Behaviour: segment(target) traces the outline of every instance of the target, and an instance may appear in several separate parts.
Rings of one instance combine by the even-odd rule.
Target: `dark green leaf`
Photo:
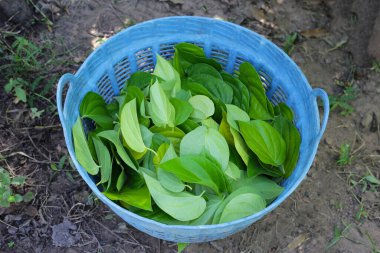
[[[229,85],[233,90],[233,94],[234,94],[233,98],[232,103],[240,108],[245,111],[248,112],[249,108],[250,98],[250,94],[248,89],[240,80],[225,72],[222,72],[221,74],[225,83]]]
[[[189,102],[175,98],[171,98],[170,101],[173,106],[174,106],[175,110],[175,125],[179,125],[186,121],[190,116],[192,114],[194,110],[192,106]]]
[[[191,80],[198,83],[202,84],[213,96],[214,98],[218,99],[224,103],[225,104],[229,104],[232,102],[233,96],[233,91],[231,87],[222,80],[210,75],[206,74],[198,74],[200,75],[193,76],[189,79]]]
[[[293,121],[294,117],[294,114],[291,108],[289,107],[284,103],[279,103],[278,105],[274,107],[275,114],[276,116],[281,115],[288,119],[288,120]]]
[[[286,144],[284,140],[281,136],[279,132],[269,124],[264,121],[260,120],[255,120],[248,122],[240,122],[239,124],[242,135],[245,141],[248,146],[259,158],[263,162],[267,164],[278,166],[283,164],[285,160],[286,152]]]
[[[184,70],[188,68],[191,64],[201,63],[205,63],[212,66],[219,71],[222,69],[221,65],[215,61],[216,60],[206,58],[203,49],[193,44],[189,43],[180,43],[175,46],[175,52],[173,62],[175,69],[180,73],[181,77],[184,75]]]
[[[207,64],[203,63],[200,63],[192,65],[186,69],[186,71],[189,78],[194,77],[199,75],[204,74],[210,75],[218,79],[223,80],[221,74],[213,67]]]
[[[284,117],[280,116],[281,117],[276,117],[273,123],[274,128],[280,133],[285,142],[286,146],[286,157],[284,162],[285,178],[289,177],[292,173],[295,167],[298,160],[301,141],[300,135],[297,129],[290,120]]]
[[[283,171],[276,167],[274,167],[270,165],[265,165],[260,162],[255,154],[252,154],[250,157],[247,168],[247,176],[250,177],[255,177],[259,175],[267,175],[273,177],[283,177],[284,175]]]
[[[187,133],[193,130],[199,126],[195,121],[191,120],[187,119],[189,120],[186,120],[185,122],[178,126],[178,128],[182,130],[183,132]]]
[[[110,115],[108,109],[107,111],[107,106],[102,96],[94,92],[88,92],[83,99],[80,106],[80,113],[81,117],[85,118],[89,118],[95,121],[98,125],[104,129],[112,129],[113,127],[113,119]]]
[[[151,74],[147,72],[138,71],[134,73],[133,73],[127,82],[127,86],[124,87],[123,90],[127,88],[125,87],[131,86],[135,86],[142,90],[148,86],[154,83],[155,79],[155,77]]]

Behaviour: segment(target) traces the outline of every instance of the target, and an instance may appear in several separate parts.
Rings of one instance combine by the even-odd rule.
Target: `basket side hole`
[[[162,43],[164,44],[160,44],[159,54],[164,58],[167,60],[169,60],[173,58],[174,54],[174,49],[175,43]]]
[[[131,68],[128,56],[125,57],[113,66],[116,81],[119,89],[120,90],[124,87],[125,83],[126,80],[130,77],[131,73]]]
[[[230,52],[226,51],[220,49],[214,48],[212,49],[211,50],[211,58],[212,58],[222,65],[223,69],[225,69],[227,65],[229,58],[229,53]]]
[[[151,47],[147,47],[149,48],[145,48],[138,51],[134,54],[137,68],[138,71],[153,72],[154,68],[154,62],[153,51]]]
[[[99,80],[97,83],[98,93],[105,99],[106,103],[107,103],[111,102],[112,98],[113,98],[114,94],[112,87],[111,82],[107,74],[104,74]]]

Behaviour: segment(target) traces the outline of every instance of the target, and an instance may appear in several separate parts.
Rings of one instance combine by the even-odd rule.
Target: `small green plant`
[[[293,52],[298,35],[295,31],[294,33],[290,34],[285,37],[284,45],[283,46],[283,50],[289,55]]]
[[[343,229],[338,227],[337,225],[334,226],[333,237],[329,242],[327,246],[326,245],[326,249],[330,249],[332,247],[340,241],[340,239],[344,238],[347,234],[349,229],[350,229],[352,225],[350,224],[346,225],[344,224],[345,227]]]
[[[337,162],[338,165],[348,165],[350,164],[352,160],[351,151],[351,147],[350,145],[345,143],[346,144],[342,144],[340,148],[340,153],[339,158]]]
[[[0,206],[3,207],[9,207],[11,203],[27,202],[33,199],[34,195],[32,192],[28,192],[24,195],[23,196],[14,192],[14,188],[23,186],[25,182],[25,177],[21,176],[18,176],[11,178],[8,171],[7,172],[4,168],[0,167]]]
[[[357,96],[357,89],[353,86],[348,86],[344,88],[343,93],[343,94],[335,96],[333,95],[329,96],[330,104],[330,110],[332,111],[336,109],[340,109],[340,114],[344,116],[347,116],[354,112],[354,107],[349,104],[350,101],[354,100]]]
[[[54,171],[62,170],[64,167],[67,160],[67,156],[65,155],[63,156],[62,156],[57,164],[55,163],[50,164],[50,168]]]
[[[360,202],[360,207],[357,213],[356,214],[356,220],[358,220],[358,221],[362,219],[360,218],[366,218],[368,217],[368,213],[365,209],[364,205],[361,203]]]
[[[363,176],[356,176],[356,179],[352,177],[355,177],[355,175],[351,175],[350,178],[350,182],[352,186],[352,187],[361,186],[361,191],[364,192],[369,190],[375,192],[380,186],[380,179],[379,179],[373,175],[371,171],[368,168],[368,173],[367,173]]]
[[[14,241],[10,241],[7,243],[7,247],[10,249],[14,248],[15,244],[15,242]]]
[[[380,73],[380,61],[376,62],[374,62],[371,68],[371,70],[372,70],[377,73]]]

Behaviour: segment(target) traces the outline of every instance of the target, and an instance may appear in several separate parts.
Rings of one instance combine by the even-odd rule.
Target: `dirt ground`
[[[241,232],[225,239],[207,243],[190,245],[184,252],[255,252],[340,252],[345,253],[380,252],[380,186],[363,180],[370,170],[375,177],[380,178],[380,135],[379,131],[380,113],[380,68],[372,67],[373,62],[367,54],[367,46],[375,18],[380,6],[380,0],[284,0],[268,1],[222,0],[158,0],[114,0],[40,1],[40,9],[53,23],[49,26],[42,22],[25,27],[17,26],[15,32],[19,31],[38,45],[50,40],[66,63],[54,70],[57,75],[75,71],[92,50],[103,41],[127,26],[153,18],[176,15],[195,15],[221,18],[249,28],[267,37],[282,48],[288,34],[298,33],[291,56],[304,72],[312,86],[324,88],[330,95],[341,96],[345,87],[354,87],[357,97],[350,102],[354,109],[350,115],[344,116],[337,110],[332,111],[327,129],[310,172],[299,188],[280,206],[260,221]],[[89,252],[176,252],[176,244],[151,237],[127,225],[94,197],[68,161],[58,170],[51,170],[51,164],[56,163],[67,153],[62,132],[56,112],[45,112],[40,118],[32,119],[27,115],[27,106],[13,103],[14,97],[0,89],[0,165],[15,175],[27,175],[26,185],[19,192],[33,191],[36,195],[32,202],[13,205],[9,208],[0,208],[0,252],[60,252],[64,253]],[[350,144],[352,161],[347,165],[337,165],[340,147],[344,143]],[[47,95],[55,104],[55,85]],[[5,32],[10,26],[0,24],[0,32]],[[0,71],[0,83],[2,87],[6,82]]]

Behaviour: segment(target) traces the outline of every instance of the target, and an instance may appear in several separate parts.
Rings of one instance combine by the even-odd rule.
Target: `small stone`
[[[85,203],[86,203],[87,199],[89,195],[89,192],[87,191],[80,191],[74,194],[74,199],[76,202]]]
[[[368,128],[371,123],[373,118],[372,116],[372,112],[366,112],[366,113],[362,119],[361,124],[364,128]]]
[[[8,229],[8,233],[13,235],[16,234],[16,233],[18,229],[15,227],[9,227]]]

